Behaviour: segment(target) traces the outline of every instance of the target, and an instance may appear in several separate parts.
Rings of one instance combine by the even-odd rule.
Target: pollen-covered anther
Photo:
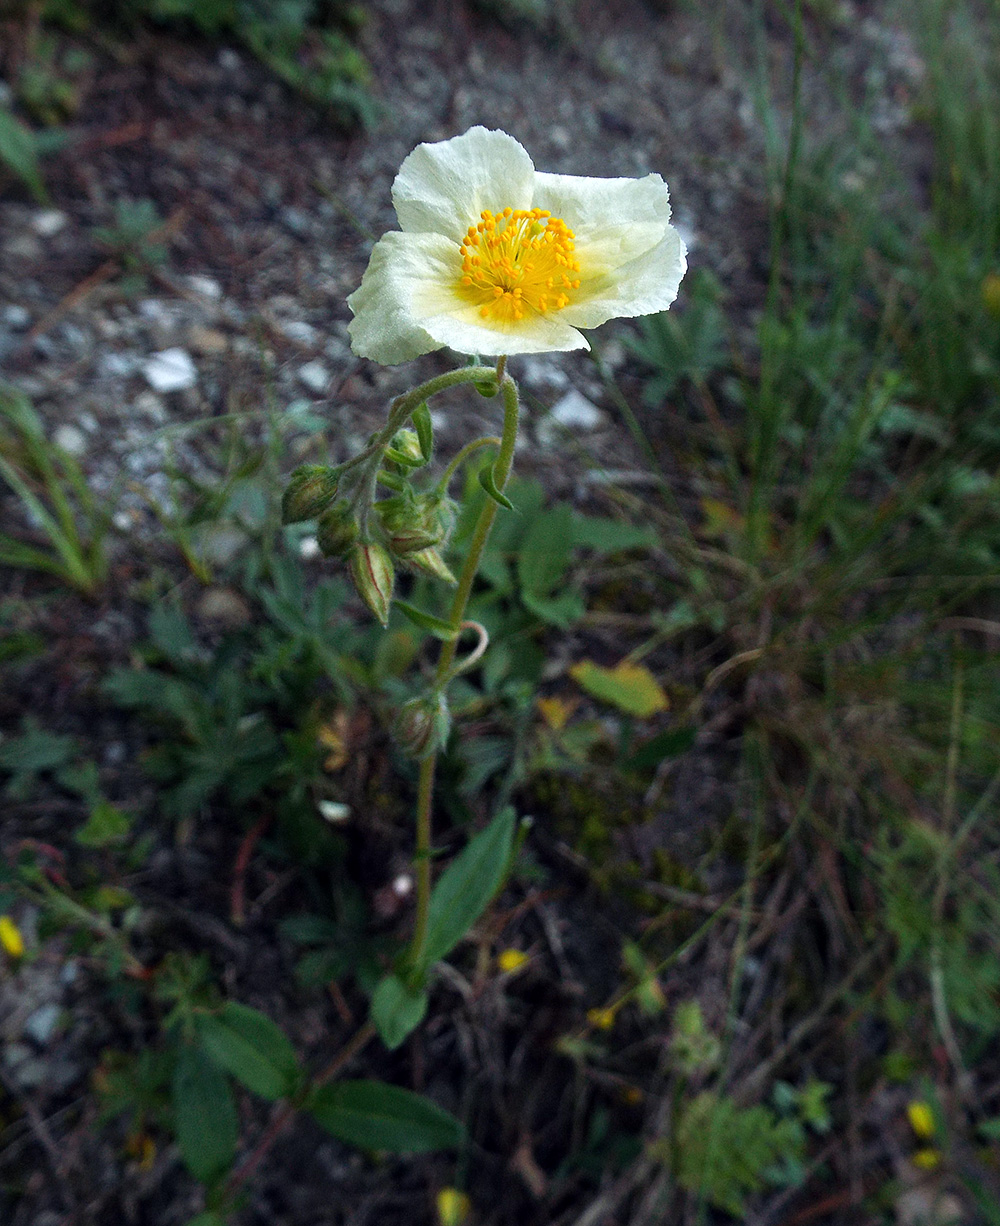
[[[458,288],[467,300],[479,306],[479,316],[501,323],[513,323],[523,318],[528,311],[541,314],[564,308],[572,300],[567,292],[580,288],[579,265],[574,257],[574,235],[562,219],[553,217],[546,209],[516,210],[508,207],[498,214],[484,209],[478,222],[470,227],[460,246],[461,266]]]

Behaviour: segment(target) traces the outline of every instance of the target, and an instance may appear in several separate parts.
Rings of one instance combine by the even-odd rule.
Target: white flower
[[[640,179],[604,179],[537,173],[526,150],[510,135],[476,126],[463,135],[439,143],[419,145],[405,160],[393,184],[393,200],[401,230],[386,233],[375,246],[361,285],[347,300],[354,315],[350,328],[353,352],[384,364],[397,364],[445,346],[465,354],[496,355],[587,348],[589,343],[577,328],[594,328],[614,317],[634,317],[664,310],[673,302],[686,267],[685,246],[671,225],[667,186],[656,173]]]

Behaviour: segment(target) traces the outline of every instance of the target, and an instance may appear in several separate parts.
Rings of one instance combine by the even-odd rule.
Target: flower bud
[[[355,545],[348,558],[351,576],[358,593],[383,626],[387,625],[394,584],[394,570],[392,560],[386,548],[377,543],[361,543]]]
[[[355,512],[352,506],[345,501],[335,503],[320,515],[317,526],[317,543],[325,557],[346,557],[356,542],[359,534],[359,529]]]
[[[419,760],[428,756],[444,746],[450,731],[451,720],[444,692],[438,692],[432,695],[416,697],[405,703],[399,711],[394,728],[395,737],[404,753]]]
[[[390,445],[391,451],[396,452],[404,464],[411,467],[420,467],[426,462],[420,442],[418,434],[410,429],[402,429],[393,436]]]
[[[457,580],[447,565],[436,547],[422,549],[406,555],[404,559],[405,563],[409,568],[418,570],[434,578],[438,578],[451,585],[457,584]]]
[[[433,519],[424,513],[419,501],[410,496],[400,496],[381,501],[376,506],[389,548],[394,555],[401,558],[413,552],[437,545],[441,539],[441,533]]]
[[[318,518],[336,496],[339,474],[336,469],[322,465],[303,465],[292,472],[282,498],[282,522],[288,524]]]

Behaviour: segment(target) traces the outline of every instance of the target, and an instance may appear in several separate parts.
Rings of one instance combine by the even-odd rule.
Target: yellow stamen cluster
[[[502,323],[519,322],[529,311],[544,315],[569,305],[571,291],[580,287],[579,266],[574,257],[574,235],[562,219],[554,217],[545,209],[515,210],[507,208],[495,215],[489,210],[483,211],[479,222],[469,228],[460,248],[462,265],[459,283],[460,292],[470,301],[480,306],[480,317]]]

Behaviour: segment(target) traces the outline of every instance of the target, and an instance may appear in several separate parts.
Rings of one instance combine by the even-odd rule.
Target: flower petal
[[[457,249],[452,242],[438,234],[406,234],[393,230],[382,237],[373,250],[360,287],[346,300],[355,317],[348,328],[354,353],[386,365],[400,364],[440,347],[444,342],[437,341],[420,325],[420,318],[447,310],[454,300],[454,294],[446,289],[456,280]]]
[[[577,235],[587,226],[617,226],[623,229],[637,222],[668,223],[671,213],[667,186],[659,174],[650,174],[641,179],[617,178],[596,178],[536,173],[531,206],[548,210],[554,215],[563,219]]]
[[[564,313],[544,315],[527,314],[520,320],[505,322],[491,320],[488,325],[480,318],[479,307],[463,303],[455,310],[421,320],[421,325],[436,341],[460,353],[492,356],[563,351],[589,348],[589,341],[563,318]]]
[[[609,267],[603,274],[584,280],[574,301],[559,313],[568,325],[585,328],[595,328],[612,318],[630,318],[666,310],[674,300],[687,266],[685,247],[676,229],[667,225],[663,239],[651,250],[647,251],[617,267]]]
[[[534,169],[528,153],[514,138],[505,133],[476,126],[462,135],[442,142],[421,144],[405,159],[393,184],[393,202],[402,230],[409,232],[436,232],[461,243],[469,226],[477,223],[483,210],[498,212],[507,207],[517,209],[531,206]]]

